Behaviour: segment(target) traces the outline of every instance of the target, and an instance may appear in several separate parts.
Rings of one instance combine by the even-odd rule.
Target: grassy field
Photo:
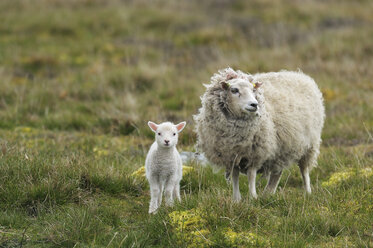
[[[182,1],[160,0],[151,1],[57,0],[2,0],[0,7],[0,247],[373,247],[373,28],[373,1],[308,1],[230,0]],[[324,95],[327,115],[318,167],[311,173],[313,195],[304,196],[301,177],[296,165],[284,172],[277,194],[235,204],[231,200],[231,186],[227,184],[222,173],[190,163],[191,169],[184,177],[182,183],[182,202],[171,208],[162,208],[157,215],[148,216],[149,186],[137,170],[143,166],[146,153],[154,138],[146,123],[149,119],[158,122],[168,120],[176,122],[185,120],[189,123],[180,138],[179,150],[193,151],[195,142],[192,117],[200,106],[199,96],[205,91],[201,83],[207,83],[214,72],[228,66],[252,73],[259,72],[300,69],[315,79]],[[242,175],[240,188],[247,197],[247,182]],[[260,193],[266,182],[258,178]]]

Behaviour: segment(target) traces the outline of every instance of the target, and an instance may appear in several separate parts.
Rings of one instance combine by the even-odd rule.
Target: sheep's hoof
[[[264,190],[263,193],[264,196],[270,196],[275,194],[275,192],[270,190]]]
[[[276,193],[277,187],[276,188],[266,187],[265,186],[263,193],[266,195],[274,195]]]
[[[241,199],[241,195],[237,195],[239,196],[233,196],[233,202],[235,203],[239,203],[240,202],[242,198]]]
[[[251,193],[250,198],[256,200],[258,198],[257,194],[252,194]]]

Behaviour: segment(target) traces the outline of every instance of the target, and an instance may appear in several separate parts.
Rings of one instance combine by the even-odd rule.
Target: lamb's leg
[[[172,206],[173,204],[173,194],[175,182],[171,181],[170,181],[166,183],[165,188],[165,198],[166,206]]]
[[[282,174],[282,171],[281,171],[277,173],[275,173],[271,172],[269,179],[266,186],[265,187],[264,191],[269,193],[273,194],[275,193],[280,179]]]
[[[163,194],[164,187],[164,183],[162,184],[161,182],[159,185],[159,192],[158,203],[158,207],[162,206],[161,205]]]
[[[234,202],[238,202],[241,201],[241,195],[239,189],[239,168],[234,167],[233,170],[232,177],[233,195],[233,200]]]
[[[175,198],[180,202],[181,202],[180,191],[180,182],[177,182],[174,187],[174,193],[173,191],[174,195],[174,199]]]
[[[318,149],[316,149],[312,148],[300,159],[299,164],[300,171],[303,179],[304,188],[306,192],[310,194],[311,192],[310,178],[309,173],[312,167],[317,165],[317,161]]]
[[[160,186],[157,182],[153,181],[149,181],[150,185],[151,200],[150,203],[149,209],[149,213],[155,213],[159,206],[158,204],[160,195]]]
[[[250,195],[252,198],[257,199],[256,186],[256,176],[257,172],[256,168],[249,168],[247,174],[248,175],[248,179]]]

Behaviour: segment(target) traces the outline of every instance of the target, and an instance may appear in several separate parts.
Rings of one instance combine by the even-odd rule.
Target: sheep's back
[[[292,72],[285,71],[281,72],[276,72],[260,74],[255,75],[256,79],[263,83],[262,88],[265,101],[266,110],[272,118],[277,136],[279,149],[284,153],[289,153],[295,155],[304,153],[304,150],[320,143],[321,130],[323,126],[325,114],[322,95],[313,79],[306,75],[300,72]]]

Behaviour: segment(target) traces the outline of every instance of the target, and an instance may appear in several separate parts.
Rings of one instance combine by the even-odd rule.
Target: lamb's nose
[[[256,108],[257,108],[258,104],[256,103],[251,103],[250,106]]]
[[[164,140],[167,145],[169,142],[169,140]]]

